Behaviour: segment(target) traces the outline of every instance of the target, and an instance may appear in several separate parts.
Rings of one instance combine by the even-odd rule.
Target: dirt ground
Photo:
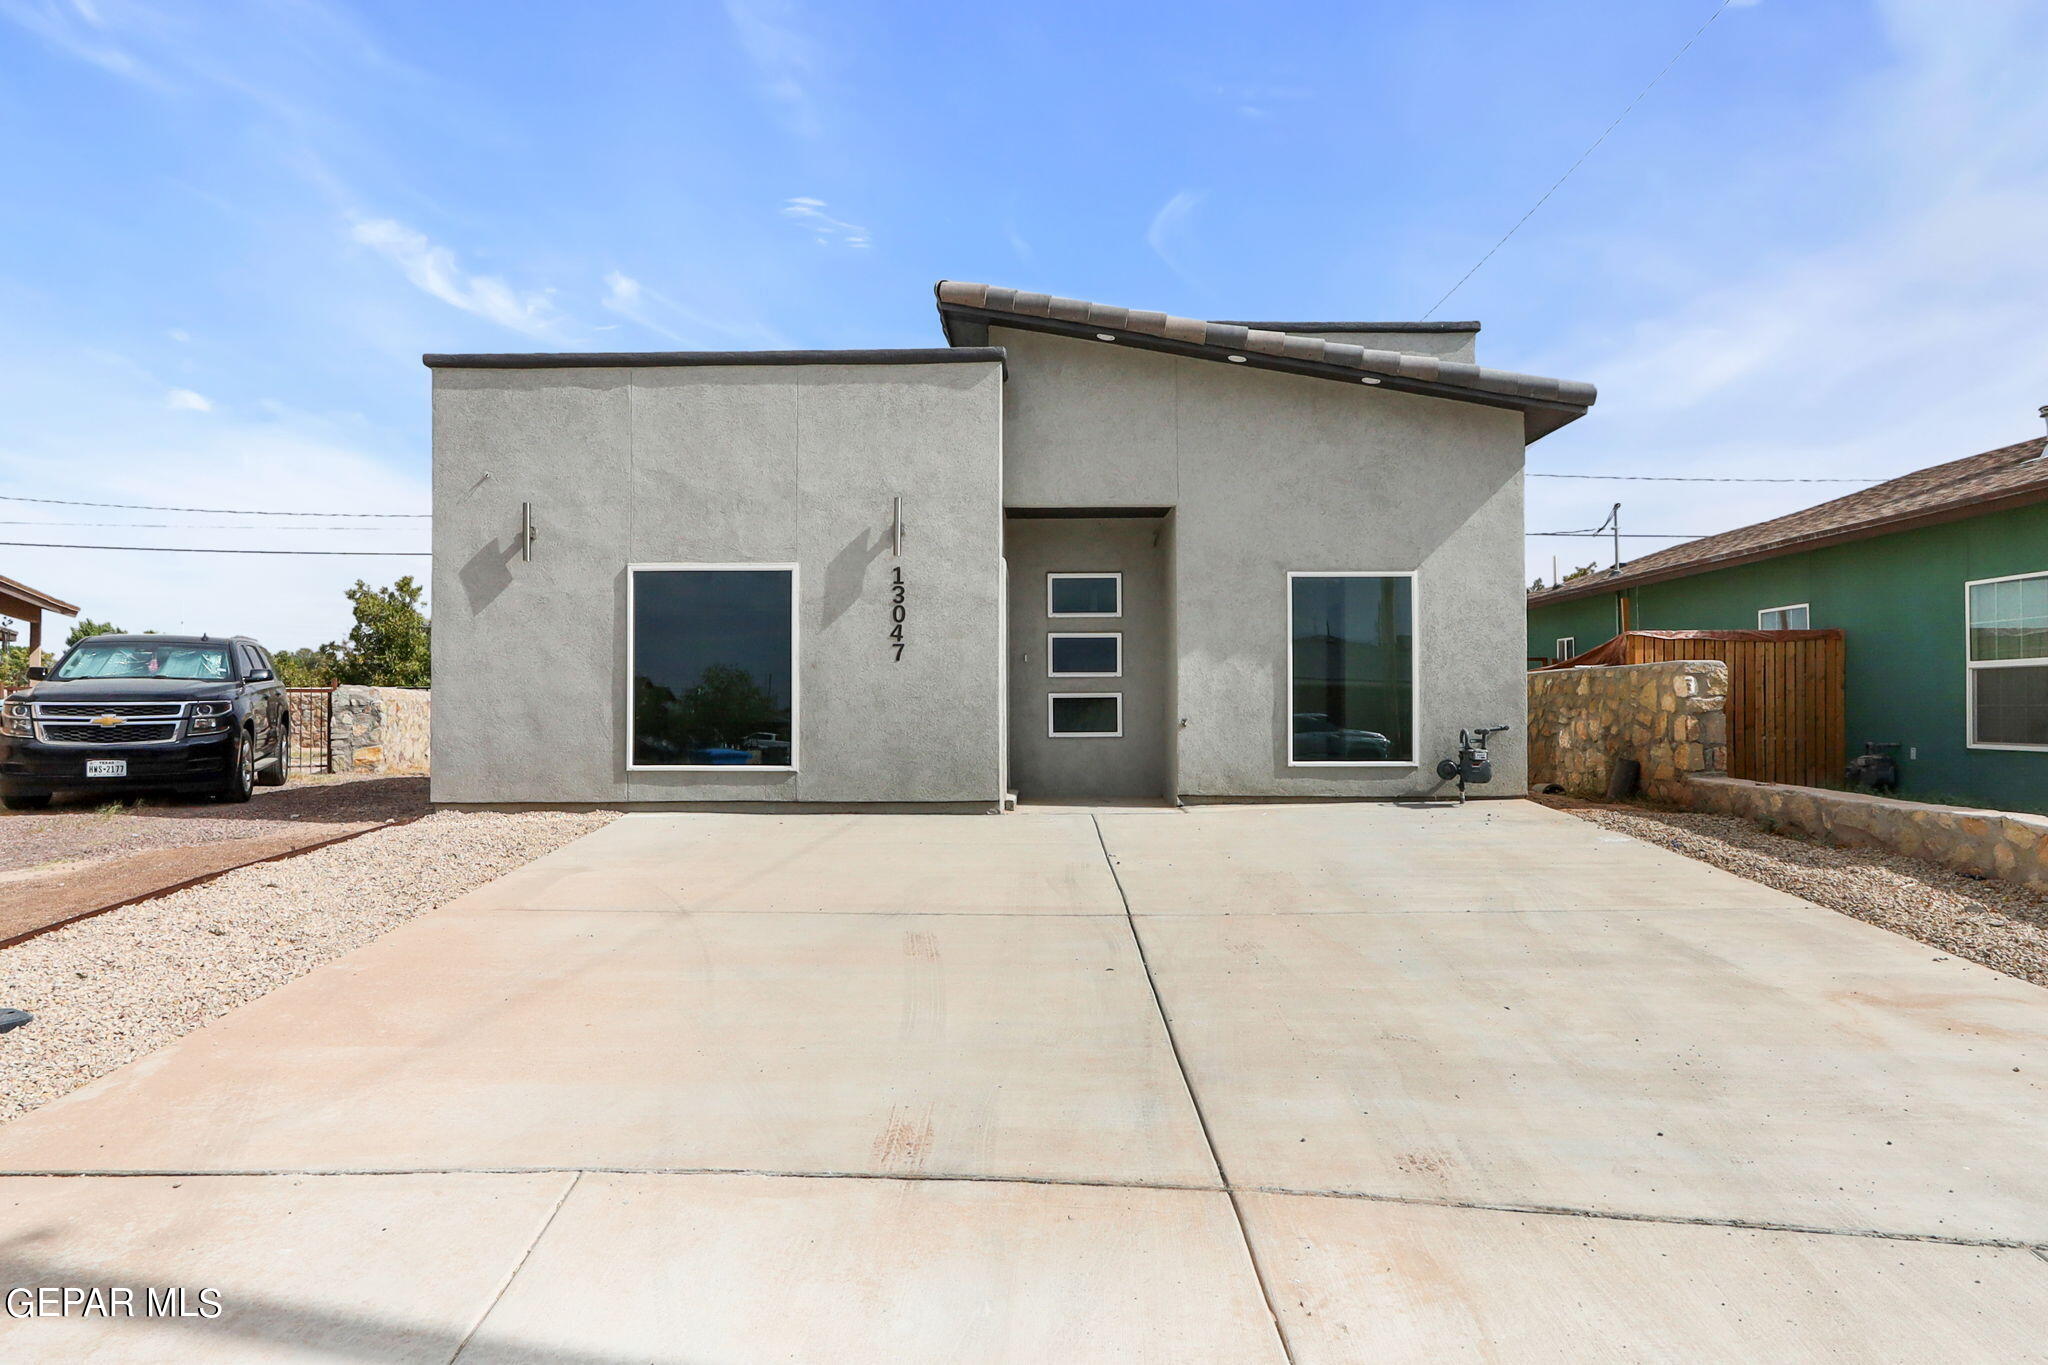
[[[1848,849],[1774,832],[1737,817],[1662,808],[1648,804],[1607,804],[1544,795],[1534,799],[1618,832],[1630,835],[1898,933],[1942,951],[2048,987],[2048,898],[2013,883],[1974,877],[1903,855],[1867,849]]]
[[[372,822],[407,819],[428,813],[428,779],[422,776],[340,776],[311,778],[296,777],[284,788],[260,788],[247,804],[219,804],[202,799],[153,796],[133,803],[69,801],[38,812],[0,812],[0,872],[42,868],[64,863],[301,831],[308,825],[352,826]]]

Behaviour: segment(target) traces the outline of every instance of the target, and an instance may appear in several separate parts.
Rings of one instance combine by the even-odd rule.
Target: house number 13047
[[[906,590],[902,569],[896,566],[893,571],[891,587],[891,620],[892,626],[889,637],[894,659],[900,662],[905,648]]]

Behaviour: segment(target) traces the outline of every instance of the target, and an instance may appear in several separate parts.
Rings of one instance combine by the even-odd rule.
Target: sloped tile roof
[[[1742,563],[1800,552],[1820,545],[1872,536],[2048,499],[2048,438],[2035,438],[1921,470],[1794,513],[1654,552],[1624,565],[1619,573],[1601,574],[1528,594],[1531,607],[1592,595],[1639,583],[1674,579]]]
[[[1130,336],[1153,338],[1212,351],[1218,359],[1234,355],[1269,358],[1338,367],[1361,375],[1406,379],[1459,390],[1584,409],[1596,400],[1593,384],[1499,370],[1431,356],[1376,349],[1236,324],[1199,320],[969,282],[940,281],[935,290],[943,314],[948,308],[970,309],[978,313],[1070,324]]]

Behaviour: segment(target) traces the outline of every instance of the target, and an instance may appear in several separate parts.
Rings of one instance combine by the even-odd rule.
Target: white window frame
[[[1051,678],[1119,678],[1123,676],[1121,665],[1123,659],[1122,632],[1049,632],[1047,636],[1047,676]],[[1053,668],[1054,642],[1065,639],[1111,639],[1117,641],[1117,666],[1114,670],[1105,672],[1057,671]]]
[[[1047,738],[1083,739],[1110,739],[1123,737],[1122,723],[1123,717],[1123,694],[1119,692],[1052,692],[1047,695]],[[1116,702],[1116,729],[1112,732],[1091,731],[1081,732],[1059,732],[1054,725],[1055,704],[1057,700],[1074,698],[1110,698]]]
[[[1554,639],[1554,662],[1561,662],[1576,655],[1576,636],[1567,636]]]
[[[1423,766],[1422,707],[1423,656],[1422,605],[1418,570],[1319,570],[1315,571],[1287,571],[1284,593],[1286,677],[1283,742],[1286,765],[1291,768],[1336,768],[1417,769]],[[1293,580],[1300,578],[1407,578],[1411,585],[1412,666],[1410,733],[1415,754],[1407,760],[1299,760],[1294,757],[1293,721],[1295,690],[1294,665]]]
[[[1757,613],[1757,628],[1761,630],[1770,629],[1786,630],[1803,629],[1811,629],[1811,612],[1809,603],[1799,603],[1759,609]],[[1799,627],[1768,627],[1763,624],[1765,616],[1774,612],[1787,613],[1797,610],[1807,612],[1807,625]]]
[[[2048,570],[1967,581],[1963,586],[1963,610],[1964,654],[1967,677],[1965,714],[1965,739],[1967,749],[2022,752],[2048,752],[2048,745],[1979,742],[1976,735],[1976,696],[1978,671],[1988,668],[2015,667],[2048,667],[2048,658],[2017,660],[1974,660],[1971,656],[1971,638],[1970,597],[1972,588],[1993,583],[2048,577]]]
[[[1046,576],[1046,613],[1049,619],[1121,618],[1124,595],[1123,573],[1119,571],[1074,571],[1070,572],[1049,572]],[[1117,609],[1109,612],[1058,612],[1053,609],[1052,591],[1054,580],[1078,578],[1112,578],[1116,584]]]
[[[704,772],[731,775],[739,773],[794,773],[799,766],[801,648],[800,644],[801,590],[799,565],[793,562],[764,562],[760,563],[636,563],[627,565],[627,648],[624,675],[626,724],[625,729],[625,766],[628,771]],[[639,764],[634,762],[635,741],[634,666],[637,630],[634,576],[641,572],[697,571],[720,572],[759,571],[788,571],[790,578],[791,721],[790,726],[790,761],[787,765]]]

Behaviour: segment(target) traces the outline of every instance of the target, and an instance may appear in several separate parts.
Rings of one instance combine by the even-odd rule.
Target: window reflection
[[[1413,580],[1407,577],[1331,576],[1298,576],[1291,579],[1292,757],[1295,762],[1413,761]]]
[[[793,572],[787,569],[638,569],[633,571],[632,761],[635,766],[793,766]]]

